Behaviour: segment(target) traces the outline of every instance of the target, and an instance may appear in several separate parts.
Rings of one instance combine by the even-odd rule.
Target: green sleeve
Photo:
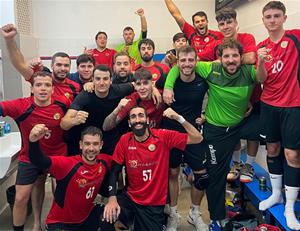
[[[205,79],[207,78],[209,74],[212,70],[212,62],[197,62],[196,66],[195,71],[198,75]]]
[[[179,77],[180,73],[179,69],[177,65],[176,65],[172,67],[167,76],[167,77],[164,87],[166,89],[173,89],[177,78]]]
[[[121,52],[125,46],[125,44],[123,43],[118,45],[117,44],[117,48],[116,46],[115,49],[117,52]]]
[[[251,75],[252,79],[256,82],[258,82],[256,76],[256,70],[253,64],[251,70]]]

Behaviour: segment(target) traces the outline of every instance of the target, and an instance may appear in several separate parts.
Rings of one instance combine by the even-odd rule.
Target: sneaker
[[[253,180],[254,174],[254,170],[251,164],[246,163],[242,168],[240,172],[240,181],[244,183],[252,182]]]
[[[236,162],[234,161],[229,173],[227,175],[227,181],[234,181],[239,178],[241,169],[242,169],[243,165],[243,163],[241,162]]]
[[[177,229],[180,224],[181,220],[181,216],[177,213],[173,214],[170,214],[168,220],[167,224],[166,231],[177,231]]]
[[[209,231],[222,231],[222,228],[218,222],[214,220],[212,220],[209,227]]]
[[[201,214],[199,211],[195,212],[192,212],[191,208],[187,217],[187,222],[195,227],[196,231],[208,231],[208,228],[207,223],[206,225],[202,219]]]

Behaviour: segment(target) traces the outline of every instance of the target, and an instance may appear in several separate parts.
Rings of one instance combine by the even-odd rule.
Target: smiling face
[[[285,22],[287,17],[282,10],[276,9],[267,9],[263,14],[263,18],[262,18],[264,25],[268,31],[269,32],[278,32],[282,30],[283,30],[283,25]]]
[[[223,53],[221,57],[221,62],[223,67],[226,72],[230,74],[234,74],[238,71],[240,67],[242,62],[242,58],[237,48],[225,48],[224,50],[223,48]]]
[[[51,66],[53,73],[54,80],[60,82],[64,81],[67,77],[70,71],[70,59],[67,57],[59,57],[59,56],[55,58]]]
[[[131,109],[129,113],[129,125],[131,128],[135,136],[141,137],[146,135],[146,132],[148,128],[149,122],[149,120],[147,116],[144,108],[140,107],[136,107],[132,109]]]
[[[195,15],[197,16],[194,16],[193,20],[193,24],[198,34],[202,36],[206,35],[208,31],[208,21],[205,16],[201,16]]]
[[[122,78],[124,78],[130,75],[131,73],[131,65],[129,56],[125,55],[120,55],[115,58],[114,67],[114,73],[118,76]]]
[[[133,42],[135,35],[134,31],[131,29],[127,29],[123,31],[123,37],[126,45],[131,45]]]
[[[220,32],[223,34],[224,38],[234,38],[237,33],[237,24],[238,26],[236,19],[230,18],[228,19],[222,20],[218,22],[218,27]]]
[[[139,97],[143,100],[147,100],[151,99],[152,91],[152,81],[150,80],[141,79],[143,80],[139,80],[135,81],[135,89],[139,95]]]
[[[79,72],[79,76],[80,76],[82,80],[86,81],[86,82],[91,80],[94,67],[94,64],[92,62],[88,61],[89,62],[84,62],[79,64],[77,67],[77,71]]]
[[[100,137],[99,135],[95,135],[87,134],[85,135],[84,135],[82,140],[80,140],[80,148],[82,151],[82,156],[85,161],[85,162],[90,163],[90,164],[95,163],[98,153],[99,154],[103,144],[103,142]]]
[[[192,51],[187,53],[185,52],[180,52],[178,55],[178,59],[177,63],[180,70],[181,75],[186,77],[191,76],[194,74],[195,71],[196,61],[197,63],[196,54],[194,51]]]

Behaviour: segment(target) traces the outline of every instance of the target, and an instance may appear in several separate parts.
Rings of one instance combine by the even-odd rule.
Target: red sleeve
[[[55,177],[55,179],[59,180],[64,178],[71,170],[74,165],[72,160],[71,162],[71,157],[61,156],[49,156],[50,159],[51,157],[51,165],[48,171],[49,171],[49,173]]]
[[[187,143],[188,135],[187,133],[181,133],[177,131],[171,130],[166,130],[162,129],[164,130],[160,130],[165,133],[166,139],[165,138],[167,145],[171,148],[169,149],[176,148],[181,150],[185,150],[185,148]]]
[[[100,153],[98,157],[98,159],[104,160],[106,162],[107,166],[107,170],[110,170],[112,166],[113,159],[111,155]]]
[[[160,63],[160,65],[162,68],[165,75],[167,75],[169,73],[170,69],[167,65]]]
[[[0,102],[0,104],[2,108],[3,114],[3,116],[9,116],[14,119],[18,118],[19,116],[25,112],[24,108],[26,109],[31,105],[30,100],[30,98],[22,98],[18,99],[12,100]]]
[[[255,52],[257,51],[255,39],[253,35],[251,34],[240,34],[239,38],[238,39],[240,42],[242,44],[244,53]]]
[[[189,40],[191,36],[195,31],[195,28],[191,25],[189,23],[185,22],[182,29],[182,32],[186,35]]]
[[[126,137],[127,139],[127,134],[126,134],[122,136],[117,144],[112,157],[113,161],[115,161],[117,164],[122,165],[123,165],[125,161],[125,157],[126,147],[125,149],[124,144],[128,143]]]

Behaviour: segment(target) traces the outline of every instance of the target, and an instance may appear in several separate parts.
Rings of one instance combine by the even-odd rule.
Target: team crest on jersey
[[[210,37],[207,37],[203,40],[207,43],[208,43],[210,39],[208,38]]]
[[[133,168],[137,168],[138,162],[137,160],[129,160],[128,162],[130,167]]]
[[[64,95],[69,99],[70,97],[70,95],[67,91]]]
[[[59,120],[60,118],[60,114],[59,113],[55,113],[53,117],[55,120]]]
[[[148,150],[151,151],[155,151],[156,150],[156,146],[154,144],[150,144],[148,147]]]
[[[105,56],[109,56],[109,53],[105,53]]]
[[[98,170],[99,175],[102,171],[102,166],[100,166]]]
[[[286,48],[288,45],[288,41],[282,41],[281,43],[281,47],[284,48]]]
[[[152,79],[155,80],[156,80],[158,76],[155,72],[153,75],[152,73]]]
[[[76,182],[77,182],[79,187],[83,187],[87,184],[87,180],[85,179],[77,179]]]

